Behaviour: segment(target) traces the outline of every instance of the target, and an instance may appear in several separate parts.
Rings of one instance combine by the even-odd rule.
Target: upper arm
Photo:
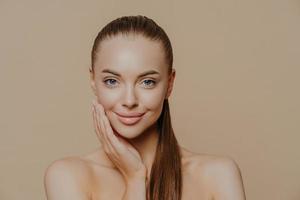
[[[212,189],[214,200],[245,200],[246,198],[240,169],[237,164],[232,158],[226,157],[222,157],[213,162],[212,166],[211,167],[210,174],[212,178]]]
[[[47,198],[47,200],[88,200],[88,196],[84,193],[83,189],[79,183],[80,181],[78,178],[78,174],[76,174],[76,168],[74,168],[70,162],[66,160],[58,160],[50,164],[46,170],[44,176],[44,185]]]

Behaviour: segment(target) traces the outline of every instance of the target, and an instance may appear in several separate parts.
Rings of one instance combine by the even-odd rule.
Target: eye
[[[114,79],[107,79],[103,81],[106,85],[110,86],[114,86],[115,84],[114,83],[118,82]]]
[[[148,87],[149,86],[154,86],[156,83],[156,81],[149,79],[147,79],[142,82],[147,84],[144,84]]]

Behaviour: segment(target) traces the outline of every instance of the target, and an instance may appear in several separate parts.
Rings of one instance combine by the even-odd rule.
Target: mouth
[[[116,113],[118,117],[119,121],[121,121],[123,124],[128,125],[133,125],[139,122],[142,118],[145,113],[140,113],[126,114],[128,115]]]

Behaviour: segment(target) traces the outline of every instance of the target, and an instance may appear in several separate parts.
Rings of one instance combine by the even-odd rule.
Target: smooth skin
[[[45,172],[44,182],[46,194],[48,200],[137,200],[146,200],[146,184],[149,179],[151,166],[154,158],[155,146],[158,136],[155,124],[162,110],[163,100],[170,97],[175,77],[175,69],[168,75],[163,50],[159,42],[150,40],[142,36],[123,36],[119,35],[101,42],[101,49],[98,53],[94,73],[91,72],[91,86],[96,98],[92,103],[92,112],[94,128],[101,145],[100,147],[84,155],[67,157],[56,160],[50,164]],[[237,164],[231,157],[203,154],[192,152],[180,146],[182,152],[183,192],[182,200],[198,199],[203,200],[246,200],[241,173]],[[142,118],[137,124],[129,126],[122,123],[117,116],[117,112],[128,113],[136,111],[145,113]],[[156,74],[139,75],[150,70],[156,71]],[[108,70],[119,73],[118,75],[103,71]]]
[[[122,199],[135,200],[146,200],[146,189],[145,184],[147,173],[146,168],[137,150],[129,143],[121,137],[117,137],[114,133],[110,125],[110,123],[101,104],[99,104],[95,101],[93,101],[93,114],[95,130],[100,140],[103,145],[105,151],[108,156],[113,162],[120,172],[121,172],[126,184],[126,191]]]
[[[104,109],[101,104],[99,104],[95,101],[93,101],[93,117],[95,130],[99,139],[103,145],[105,151],[109,157],[114,163],[118,168],[118,169],[122,174],[126,181],[129,181],[136,178],[141,179],[146,179],[146,168],[137,150],[129,143],[121,137],[117,137],[113,132],[112,128],[108,119],[106,116]]]

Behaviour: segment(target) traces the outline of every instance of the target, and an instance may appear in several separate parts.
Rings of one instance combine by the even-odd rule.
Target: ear
[[[169,76],[168,82],[168,86],[167,93],[165,99],[168,99],[173,89],[174,79],[175,81],[176,72],[174,68],[173,67],[171,74]]]
[[[95,81],[95,76],[94,72],[90,67],[89,71],[90,75],[90,80],[91,88],[95,96],[97,96],[96,88]]]

